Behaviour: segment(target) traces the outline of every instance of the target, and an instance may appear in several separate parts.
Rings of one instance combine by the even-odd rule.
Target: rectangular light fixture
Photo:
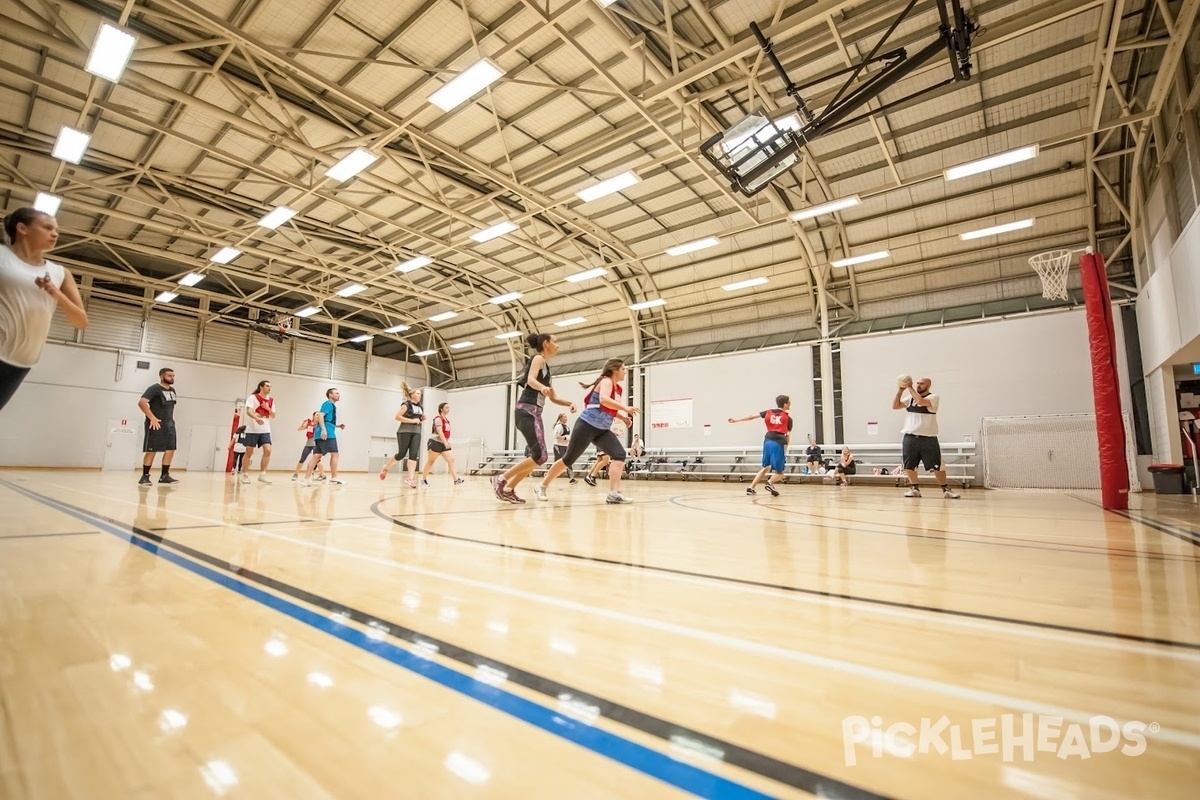
[[[474,341],[461,341],[449,346],[453,349],[463,349],[474,345]]]
[[[1035,218],[1030,218],[1023,220],[999,225],[983,229],[961,233],[960,240],[965,241],[1001,234],[1009,232],[1031,228],[1035,222]]]
[[[309,306],[295,312],[294,315],[299,318],[307,318],[319,313],[320,309],[314,306]]]
[[[200,273],[190,272],[178,280],[178,283],[183,286],[192,287],[201,282],[205,276]]]
[[[326,171],[326,177],[339,182],[344,182],[375,162],[379,156],[363,148],[358,148],[344,157]]]
[[[833,267],[846,267],[869,262],[885,259],[890,255],[889,251],[885,250],[868,254],[836,260],[830,262]]]
[[[137,41],[136,37],[104,21],[100,26],[85,66],[87,72],[115,83],[119,80],[131,56]]]
[[[335,294],[341,297],[350,297],[358,294],[366,290],[366,286],[356,283],[352,283],[338,290]]]
[[[667,248],[665,252],[667,255],[676,256],[685,254],[715,246],[721,242],[719,238],[714,236],[701,239]]]
[[[417,357],[427,357],[435,354],[436,350],[431,349],[427,349],[415,353],[414,355]]]
[[[641,302],[630,305],[628,308],[635,311],[647,309],[662,306],[666,304],[665,300],[661,298]]]
[[[518,226],[510,221],[505,221],[485,229],[478,231],[470,236],[471,240],[481,243],[486,242],[517,230]]]
[[[809,219],[860,205],[861,201],[859,195],[852,195],[847,197],[838,199],[822,204],[798,210],[789,215],[791,220],[798,221]]]
[[[521,336],[523,334],[519,331],[512,331],[496,335],[496,339],[504,340],[513,338]]]
[[[429,318],[429,322],[439,322],[448,320],[458,316],[457,312],[451,311],[444,311]]]
[[[217,253],[210,257],[211,261],[216,263],[225,264],[229,263],[241,255],[241,251],[235,248],[226,246],[220,249]]]
[[[721,286],[725,291],[730,292],[765,284],[769,282],[767,277],[757,277]]]
[[[523,296],[520,292],[513,291],[490,298],[489,298],[488,302],[492,304],[499,305],[519,299]]]
[[[555,322],[554,324],[559,327],[568,327],[586,322],[586,317],[574,317]]]
[[[597,0],[602,7],[607,7],[614,4],[618,0]]]
[[[445,111],[450,111],[490,85],[503,75],[504,71],[491,60],[485,58],[473,64],[429,96],[429,102]]]
[[[60,196],[44,192],[38,192],[33,207],[36,210],[51,216],[55,216],[61,205],[62,199]]]
[[[297,215],[297,210],[284,206],[278,206],[259,220],[257,224],[262,227],[270,229],[276,229]]]
[[[383,333],[397,333],[405,331],[410,329],[410,326],[406,324],[398,324],[384,329]]]
[[[586,270],[586,271],[567,276],[566,279],[569,282],[576,283],[602,276],[607,274],[607,270],[600,267]]]
[[[404,273],[410,272],[432,263],[434,259],[423,255],[419,255],[397,265],[394,270]]]
[[[1039,146],[1035,144],[1009,151],[990,157],[949,168],[944,171],[945,180],[955,180],[1035,158],[1039,152]]]
[[[52,151],[53,157],[75,164],[79,164],[90,142],[91,135],[67,126],[63,126],[59,133]]]
[[[176,299],[178,296],[177,292],[163,291],[155,297],[155,302],[169,303]]]
[[[640,179],[633,171],[627,171],[588,187],[578,192],[577,196],[586,203],[623,190],[639,183]]]
[[[350,342],[355,343],[362,343],[371,340],[373,337],[373,335],[367,334],[363,334],[349,339]]]

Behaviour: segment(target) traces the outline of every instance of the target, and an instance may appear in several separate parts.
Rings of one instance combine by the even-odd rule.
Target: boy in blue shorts
[[[771,495],[778,497],[779,493],[771,481],[774,476],[782,475],[786,466],[786,448],[789,443],[793,422],[788,412],[790,408],[790,398],[786,395],[778,395],[776,399],[776,407],[759,413],[740,418],[728,418],[729,423],[748,421],[760,418],[766,423],[767,430],[764,440],[762,462],[762,467],[746,490],[746,495],[756,495],[755,486],[766,476],[765,487]],[[768,476],[768,471],[774,474]]]

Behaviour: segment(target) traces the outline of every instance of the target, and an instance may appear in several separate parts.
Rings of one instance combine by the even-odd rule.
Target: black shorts
[[[256,448],[272,444],[271,438],[271,434],[269,433],[246,433],[243,444],[248,448]]]
[[[143,452],[166,452],[176,450],[177,444],[176,430],[173,422],[165,422],[161,424],[158,430],[151,430],[148,419],[144,427],[144,443]]]
[[[452,448],[436,439],[432,438],[429,439],[427,444],[429,451],[438,454],[450,451]]]
[[[397,433],[397,452],[394,459],[398,462],[410,458],[414,463],[419,461],[420,452],[419,447],[420,435],[420,431],[405,431]]]
[[[905,434],[902,441],[902,452],[903,466],[905,470],[916,470],[919,464],[923,464],[926,470],[937,471],[942,469],[942,458],[938,438],[931,436],[920,436],[912,434]]]
[[[856,474],[856,464],[854,463],[844,467],[839,461],[834,467],[835,472],[848,475],[852,475]]]
[[[314,439],[314,447],[315,451],[318,455],[333,454],[338,453],[338,443],[336,438],[328,438],[326,439]]]

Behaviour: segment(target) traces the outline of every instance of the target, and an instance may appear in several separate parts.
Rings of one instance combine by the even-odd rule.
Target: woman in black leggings
[[[426,419],[422,403],[423,393],[419,390],[410,389],[405,381],[401,384],[408,398],[402,405],[394,418],[400,423],[397,433],[397,453],[389,458],[379,474],[380,480],[386,480],[390,468],[401,461],[407,459],[407,476],[404,482],[411,487],[416,488],[415,476],[419,461],[421,442],[421,423]]]

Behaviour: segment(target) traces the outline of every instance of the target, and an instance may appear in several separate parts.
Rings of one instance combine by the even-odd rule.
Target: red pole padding
[[[231,427],[231,438],[236,436],[237,429],[240,425],[240,420],[239,407],[235,406]],[[235,455],[233,449],[229,447],[225,470],[226,474],[232,472],[233,468]]]
[[[1124,426],[1121,411],[1119,377],[1116,354],[1113,313],[1103,259],[1100,254],[1084,253],[1079,262],[1087,318],[1093,378],[1093,388],[1099,451],[1102,505],[1107,510],[1125,510],[1128,506],[1129,485]]]

